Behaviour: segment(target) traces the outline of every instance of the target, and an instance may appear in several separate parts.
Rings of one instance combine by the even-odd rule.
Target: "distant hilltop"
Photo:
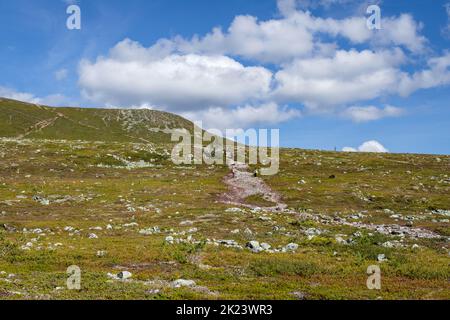
[[[192,132],[194,127],[192,122],[174,114],[160,111],[144,109],[113,109],[91,108],[51,107],[8,99],[0,97],[0,137],[17,138],[29,138],[59,140],[74,140],[120,142],[132,142],[169,143],[171,137],[167,129],[183,128]]]

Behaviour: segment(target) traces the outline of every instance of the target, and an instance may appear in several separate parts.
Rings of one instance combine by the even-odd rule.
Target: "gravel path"
[[[220,196],[220,201],[225,203],[254,209],[255,208],[260,208],[266,211],[282,211],[288,207],[281,200],[281,196],[270,188],[261,178],[257,177],[252,173],[248,171],[248,165],[239,163],[230,164],[231,173],[227,175],[224,179],[225,184],[229,186],[229,192]],[[260,195],[267,201],[274,203],[276,205],[269,207],[260,207],[246,203],[246,198],[255,195]]]
[[[261,178],[257,177],[252,173],[248,171],[248,165],[239,163],[230,164],[231,173],[227,175],[224,179],[225,184],[229,186],[229,191],[220,197],[220,201],[224,203],[254,209],[259,208],[264,211],[279,212],[288,212],[294,214],[300,219],[310,219],[325,224],[344,225],[354,227],[360,229],[365,229],[389,235],[401,235],[413,238],[418,238],[437,239],[443,237],[427,229],[417,228],[413,228],[396,224],[384,225],[368,224],[360,222],[350,222],[343,218],[332,218],[323,215],[310,213],[303,213],[293,212],[287,209],[287,205],[281,201],[281,196],[270,188]],[[275,205],[271,207],[260,207],[246,203],[246,198],[255,195],[261,195],[267,201],[273,202]]]

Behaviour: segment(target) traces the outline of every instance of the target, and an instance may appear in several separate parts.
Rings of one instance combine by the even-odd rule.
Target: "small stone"
[[[314,228],[310,228],[305,231],[305,234],[310,236],[317,235],[321,235],[322,233],[322,231],[318,229]]]
[[[387,261],[386,256],[385,258],[385,254],[379,254],[377,258],[378,261],[381,262]]]
[[[345,240],[341,237],[340,236],[336,236],[336,237],[335,239],[338,244],[345,244],[347,243],[346,240]]]
[[[263,249],[260,245],[258,241],[251,241],[246,244],[246,247],[252,251],[252,252],[257,253],[263,251]]]
[[[174,288],[187,287],[195,286],[196,285],[195,281],[192,280],[178,279],[174,281],[173,280],[172,285]]]
[[[292,292],[291,295],[292,295],[298,299],[299,300],[305,300],[306,298],[306,294],[302,292],[298,291],[294,292]]]
[[[294,243],[289,243],[289,244],[285,246],[285,250],[289,252],[292,252],[297,250],[299,246],[298,244]]]
[[[125,226],[125,228],[138,226],[138,223],[134,222],[130,223],[128,223],[123,225],[124,228]]]
[[[151,290],[147,290],[145,293],[153,295],[156,294],[157,294],[161,291],[158,289],[149,289]]]
[[[123,271],[119,273],[118,272],[117,277],[120,279],[124,280],[128,279],[132,277],[132,273],[131,273],[127,271]]]
[[[381,245],[386,248],[394,248],[395,245],[393,245],[395,244],[389,241],[386,242]]]
[[[102,250],[98,250],[100,251],[97,251],[96,255],[98,256],[96,257],[104,257],[106,255],[106,251]]]
[[[7,224],[3,224],[2,226],[6,231],[11,232],[15,232],[16,230],[16,228]]]
[[[159,228],[160,227],[154,226],[156,227],[153,227],[145,229],[140,230],[139,233],[143,235],[148,235],[157,234],[161,232]]]

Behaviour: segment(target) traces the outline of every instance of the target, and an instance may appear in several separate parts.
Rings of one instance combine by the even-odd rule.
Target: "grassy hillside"
[[[280,171],[277,175],[260,178],[232,167],[222,166],[176,166],[168,158],[170,146],[139,141],[141,135],[152,141],[164,141],[164,135],[148,136],[148,126],[191,125],[177,116],[149,111],[129,111],[125,117],[119,110],[63,109],[40,107],[8,100],[1,100],[0,136],[24,139],[0,139],[0,299],[339,299],[450,299],[450,245],[450,156],[324,152],[293,149],[281,149]],[[81,290],[68,290],[66,268],[72,265],[78,265],[82,271]],[[368,266],[377,265],[381,268],[381,290],[369,290],[366,285]],[[128,271],[133,275],[127,279],[117,278],[121,271]],[[191,280],[180,286],[178,279]],[[221,199],[231,199],[237,203],[227,203]]]
[[[76,108],[54,108],[0,98],[0,136],[15,138],[28,138],[70,140],[132,142],[170,142],[170,135],[161,131],[168,128],[182,128],[193,129],[193,123],[179,116],[165,112],[149,110],[98,109]]]

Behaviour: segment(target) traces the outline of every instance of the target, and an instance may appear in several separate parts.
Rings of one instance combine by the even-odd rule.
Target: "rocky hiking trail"
[[[284,211],[288,206],[281,201],[281,196],[270,188],[260,177],[255,176],[255,174],[248,171],[248,165],[240,163],[234,163],[229,166],[231,171],[224,179],[225,184],[229,187],[229,192],[220,197],[221,202],[228,204],[246,207],[252,209],[259,208],[265,211]],[[267,207],[261,207],[247,203],[246,199],[252,196],[261,196],[266,201],[273,203],[275,206]]]
[[[224,182],[230,190],[226,193],[221,195],[219,200],[224,203],[237,206],[253,209],[258,209],[268,212],[281,212],[294,215],[301,220],[310,219],[326,225],[336,225],[347,226],[374,231],[387,235],[398,236],[407,236],[413,238],[436,239],[443,237],[427,229],[409,227],[396,224],[383,225],[369,224],[361,222],[349,222],[346,218],[334,217],[318,214],[313,214],[302,212],[297,212],[290,210],[286,204],[282,202],[282,198],[280,194],[271,189],[262,179],[253,173],[248,171],[249,169],[248,165],[240,163],[233,163],[229,165],[231,172],[224,178]],[[247,202],[247,198],[253,196],[261,196],[265,201],[272,202],[274,206],[267,207],[254,205]]]
[[[50,126],[54,125],[55,122],[59,119],[64,117],[65,116],[60,113],[58,113],[56,117],[48,119],[42,120],[31,126],[31,127],[27,129],[25,133],[21,134],[16,138],[18,139],[22,139],[30,135],[35,132],[40,131]]]

